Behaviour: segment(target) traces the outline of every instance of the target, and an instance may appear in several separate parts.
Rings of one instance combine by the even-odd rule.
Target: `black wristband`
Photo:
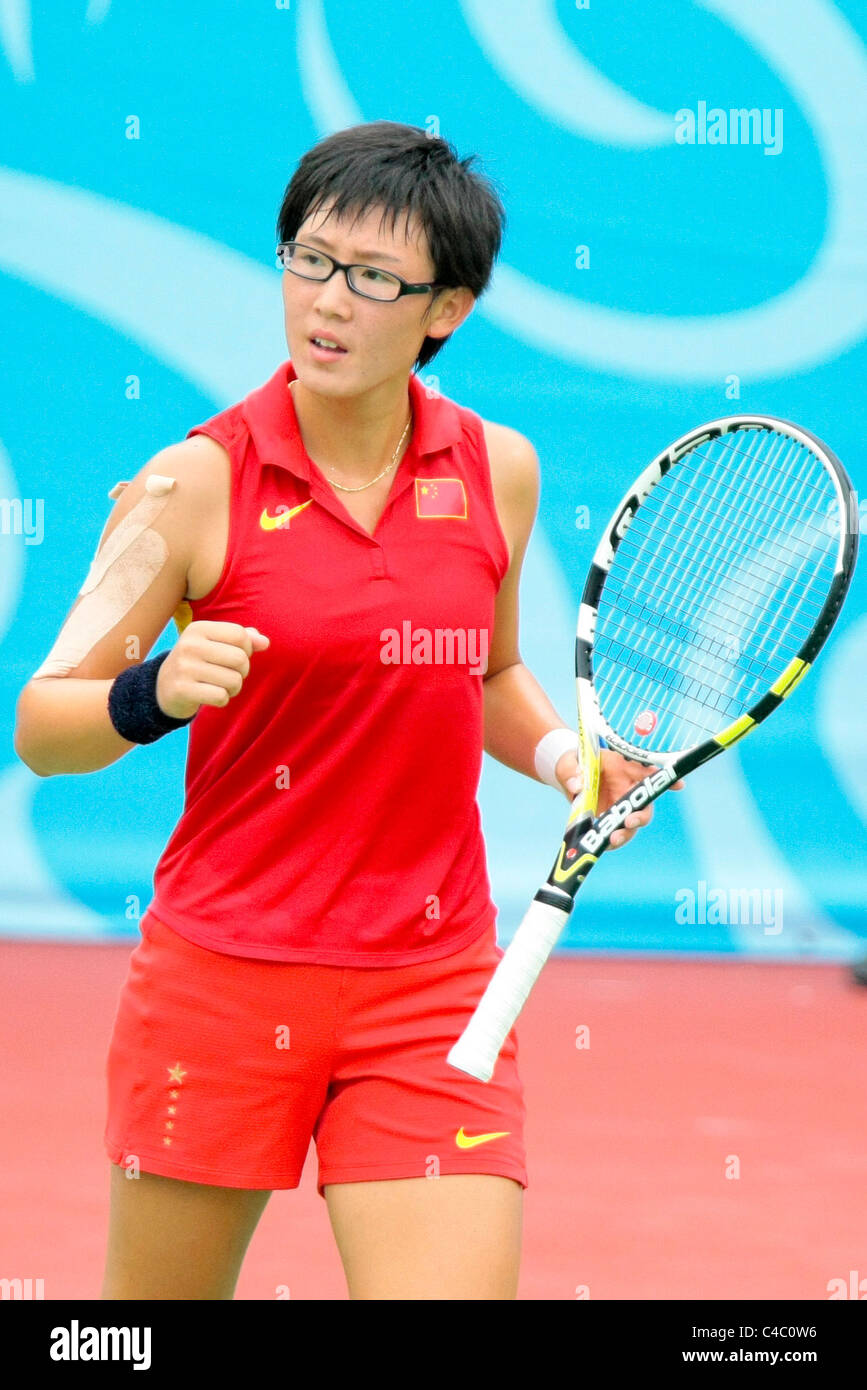
[[[196,715],[183,719],[175,719],[165,714],[157,702],[156,693],[157,678],[162,663],[169,654],[168,650],[156,657],[122,671],[113,682],[108,695],[108,710],[112,724],[118,733],[129,742],[144,744],[152,743],[169,732],[188,725]]]

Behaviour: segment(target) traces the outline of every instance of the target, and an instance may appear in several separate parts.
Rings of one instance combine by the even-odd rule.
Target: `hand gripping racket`
[[[571,809],[557,859],[503,955],[467,1027],[447,1056],[450,1065],[486,1082],[490,1079],[502,1046],[570,914],[577,892],[629,814],[655,801],[671,784],[733,745],[776,709],[805,675],[836,621],[851,579],[857,550],[858,502],[844,468],[827,447],[807,430],[773,417],[755,415],[718,419],[679,438],[642,472],[617,507],[594,554],[580,603],[575,652],[579,747],[584,784]],[[655,767],[601,816],[596,816],[600,773],[600,734],[622,756]]]

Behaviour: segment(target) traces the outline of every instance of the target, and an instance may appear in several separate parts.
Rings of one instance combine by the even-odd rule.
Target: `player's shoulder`
[[[197,434],[167,446],[154,456],[145,467],[157,471],[175,468],[188,485],[206,492],[220,482],[231,469],[231,460],[228,450],[217,440],[208,435]]]
[[[194,502],[197,510],[218,498],[224,490],[230,474],[231,462],[228,452],[218,441],[202,434],[167,445],[152,456],[131,479],[120,479],[108,494],[117,503],[112,517],[119,519],[146,493],[156,489],[149,479],[166,480],[157,491],[170,490],[179,496],[183,493],[187,503]]]
[[[529,504],[534,504],[538,497],[540,478],[540,469],[537,451],[531,441],[517,429],[504,424],[482,419],[493,484],[514,499],[526,498]]]
[[[162,534],[174,562],[187,573],[199,552],[203,538],[211,533],[228,505],[231,482],[231,460],[226,448],[208,436],[196,435],[161,448],[131,478],[118,480],[107,494],[114,504],[99,541],[99,550],[130,513],[140,516],[138,508],[147,505],[147,524]]]

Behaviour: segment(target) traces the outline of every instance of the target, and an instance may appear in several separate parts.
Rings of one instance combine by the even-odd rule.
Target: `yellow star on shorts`
[[[183,1077],[188,1073],[182,1071],[180,1062],[173,1068],[167,1068],[167,1069],[172,1080],[180,1084],[182,1083]]]

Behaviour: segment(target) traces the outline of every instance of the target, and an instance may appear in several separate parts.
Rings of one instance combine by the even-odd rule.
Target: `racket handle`
[[[446,1062],[453,1067],[486,1082],[490,1080],[502,1047],[543,967],[568,920],[569,912],[534,899],[499,962],[467,1026],[448,1054]]]

